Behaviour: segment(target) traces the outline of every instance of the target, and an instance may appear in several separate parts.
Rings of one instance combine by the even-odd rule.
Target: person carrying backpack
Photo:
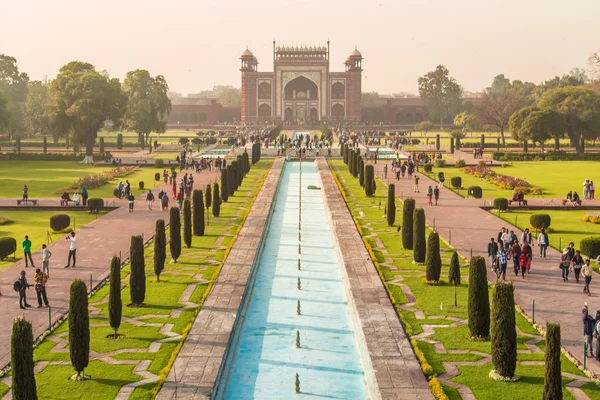
[[[153,193],[149,190],[147,195],[146,198],[147,203],[149,211],[150,210],[152,210],[152,205],[155,200]]]
[[[17,281],[14,282],[13,289],[19,293],[19,303],[21,309],[25,309],[32,306],[27,303],[26,296],[26,290],[31,286],[27,282],[26,275],[26,271],[22,270],[20,276]]]

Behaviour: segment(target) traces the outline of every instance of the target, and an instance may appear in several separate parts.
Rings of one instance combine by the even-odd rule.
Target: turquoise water
[[[287,163],[281,177],[280,188],[275,201],[275,209],[268,230],[265,246],[258,262],[250,295],[246,300],[244,318],[229,353],[228,364],[222,378],[226,380],[221,394],[216,398],[233,399],[368,399],[377,396],[370,396],[366,381],[371,372],[366,373],[360,358],[365,351],[361,335],[355,332],[353,321],[355,311],[348,303],[346,279],[338,259],[327,218],[321,190],[307,190],[308,185],[319,185],[317,170],[314,163],[302,163],[302,191],[301,240],[299,241],[299,207],[300,163]],[[300,393],[295,394],[295,376],[298,372],[300,381]],[[300,333],[300,348],[296,348],[296,330]],[[301,315],[297,315],[297,300],[300,300]],[[301,291],[297,287],[298,276],[301,280]],[[299,257],[301,261],[301,271],[297,267]],[[299,242],[301,246],[301,254],[297,254]]]

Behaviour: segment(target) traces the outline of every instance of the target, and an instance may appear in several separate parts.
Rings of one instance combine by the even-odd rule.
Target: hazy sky
[[[587,67],[586,60],[591,53],[600,49],[600,1],[594,0],[322,0],[0,0],[0,52],[16,57],[21,70],[27,72],[32,79],[53,78],[62,64],[74,60],[87,61],[121,79],[131,69],[147,69],[153,74],[163,74],[174,92],[193,93],[220,83],[240,86],[239,57],[246,46],[258,57],[260,71],[272,71],[272,40],[282,44],[323,44],[331,40],[331,71],[342,71],[345,58],[356,45],[363,55],[363,90],[390,93],[402,91],[417,92],[417,78],[441,63],[447,66],[451,73],[466,90],[477,91],[490,84],[495,75],[503,73],[509,78],[538,82],[569,71],[573,67]]]

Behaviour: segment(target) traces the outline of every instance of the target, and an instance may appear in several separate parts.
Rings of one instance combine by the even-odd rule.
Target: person
[[[72,267],[75,268],[76,266],[76,254],[77,238],[74,231],[71,231],[70,235],[67,236],[66,239],[70,244],[69,250],[68,261],[67,266],[66,264],[65,268],[69,268],[71,264],[71,259],[73,260],[73,264]]]
[[[388,168],[387,164],[386,164],[383,169],[384,175],[384,179],[387,179]]]
[[[576,282],[577,283],[579,283],[579,279],[580,275],[584,262],[584,261],[580,253],[580,250],[575,250],[575,255],[572,260],[572,264],[575,276]]]
[[[162,196],[161,201],[161,203],[162,211],[166,211],[168,208],[169,201],[169,197],[166,193]]]
[[[415,175],[414,178],[414,189],[413,187],[414,192],[419,193],[419,186],[418,188],[419,179],[418,175]]]
[[[497,237],[497,241],[500,242],[503,238],[505,232],[505,228],[501,228],[501,230],[498,234]]]
[[[508,252],[509,250],[512,239],[512,238],[509,232],[508,228],[503,228],[503,233],[501,239],[504,244],[504,250]]]
[[[595,357],[592,350],[592,346],[594,325],[596,321],[593,317],[589,315],[587,303],[585,303],[585,306],[582,311],[582,317],[584,338],[586,345],[588,351],[589,349],[589,354],[591,357]]]
[[[24,185],[22,193],[23,197],[22,198],[23,201],[28,201],[28,189],[27,185]]]
[[[438,187],[443,187],[444,185],[445,180],[445,176],[443,172],[440,172],[438,175],[439,183]]]
[[[520,263],[521,249],[517,241],[514,241],[511,247],[509,255],[512,260],[513,260],[513,266],[515,274],[515,276],[518,276],[520,268]]]
[[[563,282],[569,281],[568,280],[568,275],[570,270],[571,264],[571,259],[572,259],[569,255],[569,249],[565,248],[562,253],[561,256],[560,267],[562,271],[562,276]]]
[[[591,179],[589,187],[590,195],[590,199],[594,199],[595,197],[595,185],[593,181]]]
[[[522,233],[520,242],[523,243],[528,243],[530,246],[533,242],[533,238],[531,233],[529,230],[529,228],[526,228],[523,233]]]
[[[523,280],[528,266],[530,262],[529,254],[522,252],[522,250],[520,247],[521,253],[519,257],[519,266],[521,271],[522,277]]]
[[[528,275],[530,272],[531,265],[533,256],[532,255],[532,247],[526,242],[522,244],[521,249],[521,253],[527,255],[527,260],[526,271]]]
[[[153,193],[150,191],[152,190],[148,190],[148,195],[147,193],[146,200],[148,205],[148,209],[151,210],[152,210],[152,206],[155,200]]]
[[[498,263],[499,267],[496,272],[498,278],[502,275],[503,280],[506,281],[506,272],[508,259],[509,257],[505,248],[506,247],[502,245],[499,247],[501,247],[498,253]]]
[[[60,201],[61,205],[68,205],[68,201],[71,201],[69,194],[65,190],[61,196],[61,200]]]
[[[439,187],[435,187],[433,191],[434,195],[435,203],[436,207],[438,205],[439,195],[440,192]]]
[[[128,210],[131,214],[134,210],[134,205],[135,197],[133,193],[132,192],[129,192],[128,196],[127,194],[128,205],[129,203],[129,210]]]
[[[574,207],[576,205],[574,204],[581,205],[582,202],[580,197],[578,193],[575,191],[573,195],[573,198],[572,201]]]
[[[549,243],[549,239],[545,229],[541,229],[540,235],[538,237],[538,244],[540,248],[539,258],[543,258],[546,259],[546,251]]]
[[[49,275],[49,260],[52,254],[48,248],[46,244],[42,244],[42,271]]]
[[[35,267],[31,254],[31,249],[32,243],[29,239],[28,235],[26,235],[22,243],[23,250],[24,254],[25,264],[25,268],[29,267],[28,266],[28,258],[30,262],[33,269]]]
[[[511,231],[510,229],[511,245],[515,242],[518,242],[518,240],[517,236],[512,229]]]
[[[125,197],[127,197],[128,198],[130,193],[131,187],[130,183],[127,179],[124,187],[125,193]]]
[[[87,205],[87,200],[89,196],[87,189],[84,186],[81,191],[81,195],[82,205],[85,206]]]
[[[588,294],[588,296],[591,296],[590,289],[590,285],[592,278],[593,273],[593,269],[591,265],[590,264],[590,259],[586,259],[584,266],[583,264],[582,273],[584,280],[585,285],[583,291],[583,292]]]
[[[42,298],[46,307],[49,307],[49,303],[47,298],[46,289],[45,285],[49,278],[47,274],[38,268],[35,273],[34,277],[36,294],[37,294],[38,308],[42,308]]]
[[[26,276],[26,271],[22,270],[17,282],[18,282],[19,301],[20,309],[26,309],[26,307],[30,307],[32,306],[27,303],[26,296],[26,291],[30,286],[27,281]],[[14,286],[17,287],[17,285]]]
[[[79,206],[80,198],[80,196],[78,192],[76,192],[73,197],[73,202],[74,206]]]
[[[184,193],[183,191],[179,191],[177,195],[177,203],[179,207],[179,211],[180,209],[181,211],[184,198]]]
[[[428,205],[432,206],[432,201],[433,191],[432,186],[430,185],[427,190]]]
[[[496,243],[494,238],[491,238],[489,243],[488,244],[488,255],[490,259],[490,265],[493,270],[494,266],[498,252],[498,244]]]

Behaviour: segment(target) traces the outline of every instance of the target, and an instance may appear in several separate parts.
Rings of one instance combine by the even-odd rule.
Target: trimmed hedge
[[[139,189],[142,190],[144,189],[145,185],[143,181],[140,181],[138,185]]]
[[[462,177],[458,176],[452,176],[450,180],[451,187],[456,188],[461,188],[462,186]]]
[[[549,214],[541,213],[537,213],[530,216],[530,223],[532,227],[538,230],[545,229],[547,229],[551,224],[551,217]]]
[[[32,324],[22,317],[18,317],[13,321],[11,340],[11,356],[12,378],[12,399],[21,400],[38,399],[34,370]]]
[[[597,258],[600,254],[600,236],[591,236],[593,237],[588,237],[581,239],[580,244],[580,252],[590,258]]]
[[[455,167],[458,168],[462,168],[466,167],[466,161],[464,159],[460,159],[455,162]]]
[[[439,235],[436,231],[429,234],[427,239],[426,262],[426,277],[427,281],[438,282],[440,278],[441,272],[442,260],[441,262],[440,250]]]
[[[118,134],[117,136],[117,140],[116,145],[117,149],[122,149],[123,147],[123,136],[122,134]]]
[[[164,166],[164,160],[160,159],[156,159],[154,165],[155,168],[163,168]]]
[[[366,165],[365,168],[365,192],[367,196],[373,196],[376,190],[374,182],[374,169],[373,165]]]
[[[169,247],[171,256],[174,262],[177,262],[177,260],[181,254],[181,224],[180,215],[178,207],[171,207],[169,217],[170,236]]]
[[[110,269],[109,292],[109,321],[111,328],[113,328],[114,333],[113,337],[118,339],[118,330],[120,326],[122,317],[121,279],[121,262],[120,257],[114,256],[111,260]]]
[[[403,248],[407,250],[413,250],[413,215],[415,208],[415,199],[409,198],[404,200],[403,209],[403,217],[402,221],[403,225],[402,232],[402,240]]]
[[[164,269],[164,265],[166,260],[166,236],[165,221],[162,219],[157,219],[155,227],[154,250],[154,272],[157,278],[157,282],[160,281],[160,275]]]
[[[424,172],[429,173],[431,173],[433,168],[433,165],[428,163],[426,164],[424,164],[423,167]]]
[[[501,376],[511,378],[514,376],[517,360],[517,341],[515,312],[514,291],[513,283],[499,282],[495,286],[493,292],[493,305],[491,323],[491,340],[492,362],[497,373]]]
[[[69,308],[68,317],[68,339],[71,363],[76,372],[79,378],[89,363],[90,343],[90,332],[88,302],[88,295],[86,285],[83,281],[76,279],[71,283],[70,288]]]
[[[70,216],[65,214],[57,214],[50,217],[50,227],[53,231],[57,232],[67,228],[70,226]]]
[[[0,153],[0,160],[33,161],[83,161],[83,156],[72,154],[74,153],[59,153],[57,154],[53,153],[49,154],[39,153],[11,153]],[[95,161],[102,161],[106,158],[99,154],[94,154],[93,156]]]
[[[501,210],[499,211],[504,211],[508,210],[508,199],[504,198],[495,198],[493,202],[494,209]]]
[[[415,263],[424,263],[426,259],[425,219],[424,209],[420,208],[414,209],[413,218],[413,259]]]
[[[104,200],[101,198],[89,198],[87,201],[88,208],[91,212],[95,212],[97,213],[100,209],[104,207]]]
[[[478,199],[482,198],[482,191],[481,187],[477,186],[472,186],[468,188],[468,196]]]
[[[444,168],[446,165],[446,161],[443,159],[435,159],[434,162],[434,166],[437,168]]]
[[[561,364],[561,335],[560,324],[551,323],[549,322],[546,327],[546,337],[545,341],[546,345],[545,358],[545,368],[543,400],[562,400],[563,396],[562,387]]]
[[[144,243],[141,235],[137,235],[135,236],[131,236],[130,247],[130,265],[131,270],[129,282],[130,284],[130,297],[132,306],[139,306],[143,304],[145,299],[146,289],[145,261],[144,252]]]
[[[492,153],[492,159],[499,161],[535,161],[542,160],[551,161],[592,160],[596,161],[600,160],[600,153],[586,153],[582,156],[576,153],[569,153],[562,151],[552,151],[547,153],[536,153],[508,152],[496,152]]]
[[[221,201],[219,188],[219,184],[215,183],[212,189],[213,191],[212,208],[212,212],[214,217],[219,217],[220,213],[220,207]]]
[[[154,177],[155,181],[157,181],[157,182],[161,180],[161,174],[157,172]]]
[[[183,234],[184,242],[187,248],[190,248],[192,243],[192,235],[193,231],[192,220],[192,212],[191,203],[189,199],[185,199],[183,205]],[[201,212],[204,213],[203,203],[202,205]],[[202,201],[202,192],[200,192],[200,198]]]
[[[452,254],[450,263],[449,272],[449,283],[456,286],[460,285],[461,281],[461,276],[459,256],[455,249]]]
[[[388,226],[393,226],[395,221],[396,208],[395,203],[395,186],[394,184],[390,184],[388,188],[387,207],[387,214],[386,214]]]
[[[469,283],[468,287],[469,291],[468,304],[468,323],[470,335],[475,338],[488,338],[490,330],[490,310],[486,263],[484,258],[480,256],[475,256],[470,260],[469,279]]]

